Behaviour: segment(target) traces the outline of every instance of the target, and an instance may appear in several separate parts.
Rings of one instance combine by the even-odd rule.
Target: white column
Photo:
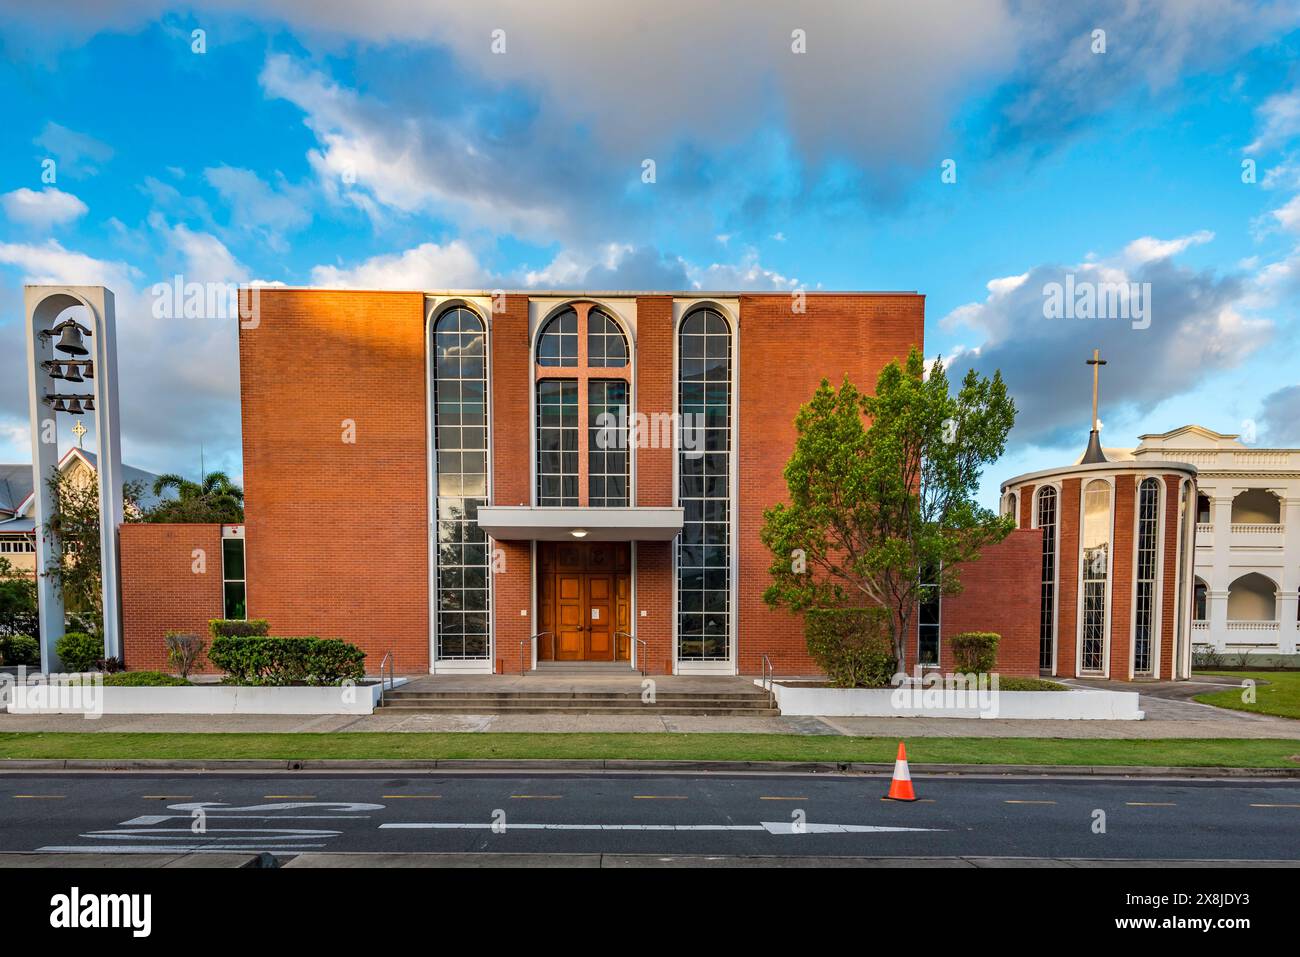
[[[1300,497],[1288,496],[1283,498],[1283,508],[1282,519],[1285,525],[1283,548],[1283,566],[1280,578],[1282,593],[1279,605],[1279,654],[1293,654],[1300,651],[1297,640],[1300,630],[1297,621],[1298,591],[1300,587]]]

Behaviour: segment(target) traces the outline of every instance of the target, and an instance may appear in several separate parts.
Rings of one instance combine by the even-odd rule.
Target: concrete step
[[[773,710],[765,704],[754,706],[738,706],[724,702],[684,702],[676,705],[658,704],[636,704],[628,702],[597,704],[569,701],[527,701],[510,703],[490,702],[422,702],[385,702],[382,709],[411,710],[431,710],[466,713],[501,713],[519,711],[580,711],[586,713],[622,712],[651,713],[688,713],[702,711],[710,711],[743,714],[748,713],[763,713]]]
[[[641,700],[638,696],[614,696],[547,694],[505,697],[466,694],[462,695],[427,695],[385,696],[385,704],[476,705],[513,706],[532,704],[594,707],[645,706],[650,703]],[[694,705],[719,706],[735,708],[769,707],[769,700],[766,696],[741,698],[710,695],[697,695],[688,697],[656,698],[652,704],[665,707],[680,707]]]
[[[641,701],[642,695],[639,690],[619,691],[608,690],[590,691],[574,691],[558,689],[531,691],[482,691],[478,690],[436,691],[414,689],[409,691],[399,689],[385,692],[385,700],[417,699],[422,700],[453,700],[474,699],[504,701],[538,699],[563,699],[587,701]],[[704,699],[712,699],[741,702],[753,701],[764,702],[769,700],[767,693],[713,691],[701,692],[658,692],[655,697],[657,701],[694,701]]]

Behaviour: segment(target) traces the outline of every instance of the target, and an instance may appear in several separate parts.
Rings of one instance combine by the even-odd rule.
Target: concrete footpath
[[[427,732],[606,733],[615,732],[732,733],[826,735],[861,737],[1037,737],[1091,739],[1232,738],[1300,739],[1300,721],[1222,709],[1189,701],[1143,694],[1140,700],[1147,717],[1144,721],[911,718],[723,717],[654,714],[636,715],[498,714],[426,714],[384,710],[368,716],[205,715],[106,715],[94,720],[75,715],[23,716],[0,714],[0,732],[79,732],[252,733]]]

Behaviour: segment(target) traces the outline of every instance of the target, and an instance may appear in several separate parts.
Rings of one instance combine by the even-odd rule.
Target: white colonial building
[[[1192,424],[1161,434],[1141,435],[1139,447],[1130,451],[1107,450],[1107,456],[1182,462],[1196,466],[1198,492],[1194,574],[1193,645],[1210,645],[1225,654],[1293,655],[1297,653],[1298,591],[1300,587],[1300,449],[1273,449],[1248,446],[1236,435],[1221,434]]]

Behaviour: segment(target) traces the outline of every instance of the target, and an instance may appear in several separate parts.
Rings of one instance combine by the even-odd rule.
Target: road
[[[14,773],[0,774],[0,851],[109,853],[193,850],[268,851],[284,859],[301,852],[456,852],[948,857],[952,856],[1133,859],[1300,859],[1300,781],[916,777],[919,802],[908,805],[880,800],[888,780],[857,775],[532,773],[477,772],[416,774],[340,773]]]

